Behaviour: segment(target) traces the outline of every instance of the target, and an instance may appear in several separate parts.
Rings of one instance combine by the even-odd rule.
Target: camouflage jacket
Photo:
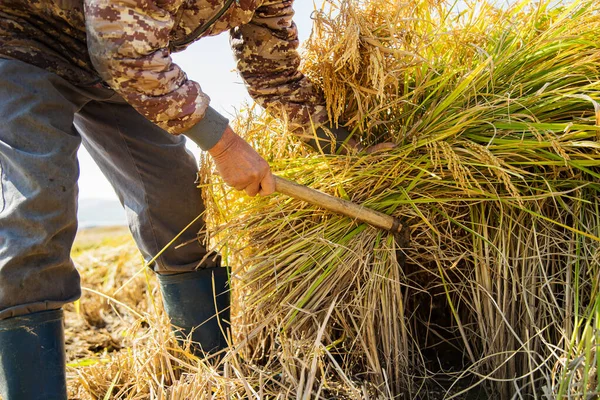
[[[204,118],[210,101],[198,83],[187,79],[186,74],[171,60],[171,53],[182,50],[195,40],[231,30],[231,42],[238,69],[254,99],[277,116],[287,119],[292,130],[300,133],[312,123],[321,124],[326,118],[323,100],[309,80],[298,71],[299,63],[297,30],[293,20],[293,0],[0,0],[0,57],[17,59],[52,71],[77,85],[93,85],[103,81],[123,97],[138,111],[159,126],[173,134],[186,133]],[[204,143],[207,148],[214,143]]]

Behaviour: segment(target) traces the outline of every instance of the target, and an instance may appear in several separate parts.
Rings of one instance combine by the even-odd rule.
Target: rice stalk
[[[600,170],[598,96],[600,70],[599,7],[595,2],[580,0],[554,6],[550,1],[523,1],[503,9],[478,1],[460,14],[443,2],[342,1],[330,3],[335,12],[318,14],[304,69],[323,88],[331,119],[356,128],[357,138],[366,146],[385,141],[395,142],[399,147],[384,154],[329,157],[308,152],[284,134],[285,127],[265,116],[239,120],[239,128],[282,176],[409,221],[411,236],[404,267],[397,260],[398,245],[390,234],[281,196],[253,200],[222,189],[215,180],[204,183],[205,198],[211,205],[211,220],[218,229],[214,245],[226,249],[239,283],[244,322],[249,325],[274,315],[284,323],[264,328],[252,352],[277,353],[279,336],[301,341],[316,337],[332,303],[337,303],[323,336],[347,379],[359,385],[367,385],[379,396],[433,396],[440,391],[450,397],[474,389],[502,399],[515,396],[539,398],[544,388],[550,396],[562,396],[566,371],[556,380],[556,362],[582,354],[587,361],[583,376],[595,373],[595,327],[588,309],[597,297],[599,231],[597,217]],[[596,385],[596,378],[581,378],[584,387]]]

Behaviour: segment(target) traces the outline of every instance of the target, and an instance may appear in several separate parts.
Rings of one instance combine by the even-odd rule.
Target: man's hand
[[[250,196],[255,196],[258,194],[265,196],[272,194],[275,190],[275,182],[269,166],[267,162],[245,141],[232,131],[231,127],[227,127],[222,137],[208,152],[213,158],[215,162],[217,170],[226,183],[238,190],[243,190]]]
[[[391,150],[397,147],[397,145],[393,143],[389,142],[385,142],[374,145],[366,148],[352,138],[350,138],[347,143],[347,147],[354,149],[358,152],[363,152],[363,151],[367,154],[373,154],[379,152]]]
[[[388,142],[380,143],[366,148],[352,137],[351,137],[351,132],[346,128],[342,126],[337,127],[331,126],[319,127],[316,131],[316,137],[306,142],[317,151],[321,151],[326,154],[331,154],[335,153],[348,155],[349,154],[365,152],[366,154],[370,154],[393,149],[397,147],[394,143]],[[337,148],[333,149],[330,134],[334,136],[336,140],[336,144]]]

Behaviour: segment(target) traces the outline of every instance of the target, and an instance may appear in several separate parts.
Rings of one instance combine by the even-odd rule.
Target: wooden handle
[[[376,227],[395,233],[400,233],[402,229],[402,225],[399,220],[393,217],[351,202],[349,201],[334,197],[314,189],[296,183],[277,176],[275,176],[276,191],[299,200],[307,202],[313,205],[319,206],[328,210],[369,224]]]

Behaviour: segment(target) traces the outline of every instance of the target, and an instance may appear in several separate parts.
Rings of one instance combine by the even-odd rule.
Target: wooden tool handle
[[[399,220],[393,217],[365,207],[324,193],[300,184],[275,176],[276,191],[299,200],[301,200],[339,214],[362,221],[376,227],[399,234],[402,229],[402,225]]]

